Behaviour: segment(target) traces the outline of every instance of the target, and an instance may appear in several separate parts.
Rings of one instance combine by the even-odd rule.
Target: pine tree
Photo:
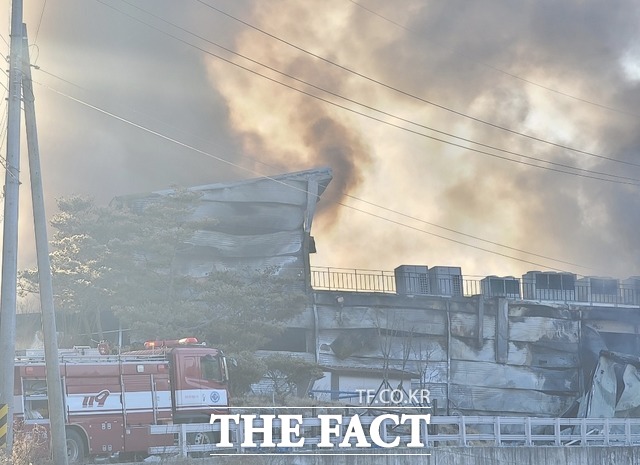
[[[83,323],[75,330],[86,334],[97,333],[99,340],[104,338],[100,324],[100,312],[110,310],[120,319],[124,328],[129,328],[138,339],[172,339],[188,336],[195,336],[246,362],[247,374],[235,369],[243,387],[258,376],[256,368],[263,365],[253,358],[253,352],[281,334],[287,320],[299,314],[306,306],[306,297],[296,282],[279,275],[277,269],[248,270],[244,269],[217,271],[205,277],[196,278],[179,273],[175,265],[181,250],[188,246],[188,240],[202,224],[185,220],[198,199],[195,193],[177,189],[173,195],[126,203],[114,202],[108,206],[97,206],[92,199],[77,196],[58,200],[59,213],[50,222],[56,231],[51,244],[51,260],[56,308],[77,315],[77,321]],[[20,285],[24,292],[37,292],[37,271],[28,270],[21,273]]]

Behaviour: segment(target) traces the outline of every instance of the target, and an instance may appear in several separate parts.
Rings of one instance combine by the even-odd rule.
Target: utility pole
[[[47,389],[51,438],[51,446],[52,458],[55,465],[67,465],[67,458],[64,403],[61,382],[55,314],[53,298],[53,288],[46,225],[46,220],[39,151],[35,112],[35,106],[26,25],[23,23],[23,51],[24,57],[22,83],[27,141],[36,245],[40,300],[41,306],[44,341]]]
[[[14,369],[15,345],[16,334],[15,330],[16,316],[18,228],[20,143],[21,72],[22,66],[22,27],[23,7],[22,0],[12,0],[10,43],[10,55],[7,141],[4,211],[2,270],[2,278],[0,302],[0,369],[2,374],[0,384],[0,404],[8,404],[8,425],[6,439],[6,451],[11,456],[13,445],[14,387],[15,374]]]

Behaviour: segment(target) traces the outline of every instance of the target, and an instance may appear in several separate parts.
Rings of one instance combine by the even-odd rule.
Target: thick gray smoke
[[[202,52],[127,16],[134,18],[284,83],[417,132],[448,138],[340,100],[238,58],[138,10],[125,2],[107,2],[112,8],[94,0],[60,0],[46,6],[33,53],[42,69],[33,73],[35,80],[249,170],[240,170],[102,114],[42,87],[35,86],[46,191],[51,211],[56,197],[73,193],[91,194],[104,203],[117,195],[163,188],[171,184],[194,185],[330,165],[336,178],[320,203],[323,209],[313,228],[319,246],[315,264],[389,270],[400,264],[461,265],[465,274],[517,275],[530,269],[559,268],[587,275],[627,276],[640,274],[638,186],[606,182],[537,169],[444,144],[349,112],[269,81]],[[398,92],[333,66],[245,26],[193,0],[178,2],[162,0],[135,4],[198,35],[307,82],[422,125],[525,155],[591,170],[640,179],[640,168],[566,150],[484,125],[425,102],[431,102],[513,130],[610,158],[638,164],[640,56],[639,14],[637,1],[616,2],[546,1],[425,2],[420,0],[330,0],[315,3],[298,0],[207,2],[288,42],[405,92]],[[531,252],[580,265],[568,265],[465,238],[420,222],[416,218]],[[524,263],[437,238],[416,229],[429,231],[536,263]],[[27,6],[26,21],[33,38],[44,2]],[[346,193],[409,215],[412,219],[356,201]],[[28,248],[30,218],[24,213],[23,249]],[[394,221],[385,221],[358,211],[362,209]],[[357,210],[337,206],[337,202],[353,205]]]

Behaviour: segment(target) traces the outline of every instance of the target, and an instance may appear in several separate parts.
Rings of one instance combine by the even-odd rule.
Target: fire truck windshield
[[[200,362],[201,366],[202,375],[203,379],[221,381],[223,381],[223,377],[221,365],[219,357],[215,357],[209,354],[202,357]]]

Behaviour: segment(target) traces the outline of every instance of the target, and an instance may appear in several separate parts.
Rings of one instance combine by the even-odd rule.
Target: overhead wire
[[[122,108],[152,120],[167,128],[180,133],[185,136],[197,139],[204,143],[210,143],[210,140],[186,131],[168,123],[165,121],[160,119],[155,115],[143,112],[131,107],[121,105]],[[90,90],[76,83],[64,78],[41,67],[37,67],[38,72],[45,74],[67,84],[71,85],[73,87],[86,93],[91,91]],[[275,168],[263,160],[245,155],[241,155],[242,157],[249,158],[255,163],[262,165],[269,168]]]
[[[343,192],[344,196],[388,212],[393,213],[412,220],[416,221],[444,230],[476,240],[518,252],[537,257],[576,267],[588,269],[592,269],[592,268],[571,262],[527,251],[482,238],[475,235],[469,234],[462,232],[424,220],[420,218],[407,214],[401,212],[366,200],[347,193]]]
[[[7,133],[8,105],[8,99],[9,91],[8,87],[4,83],[0,83],[4,90],[3,92],[2,101],[5,102],[3,106],[2,117],[0,123],[0,147],[5,147],[4,144]],[[9,78],[8,73],[2,68],[2,72],[6,77],[8,81]]]
[[[619,184],[640,185],[640,179],[585,169],[533,157],[474,141],[407,120],[363,104],[278,70],[225,47],[156,15],[124,0],[121,1],[167,24],[223,50],[298,82],[326,93],[377,112],[426,129],[477,145],[517,156],[531,160],[577,171],[573,172],[549,167],[514,159],[449,141],[436,137],[366,114],[280,81],[207,50],[125,12],[102,0],[94,0],[148,27],[220,60],[280,85],[339,108],[398,129],[439,142],[492,157],[536,168],[592,179]],[[607,176],[615,179],[607,179],[599,176]]]
[[[401,28],[409,32],[413,32],[411,29],[399,23],[388,18],[369,8],[353,0],[348,0],[352,3],[364,10],[380,18]]]
[[[9,90],[6,84],[5,84],[1,82],[0,83],[0,87],[2,87],[7,93]]]
[[[194,0],[197,2],[271,38],[287,45],[311,56],[345,71],[405,96],[436,107],[446,111],[471,120],[506,132],[577,153],[588,156],[606,160],[611,162],[640,167],[640,163],[636,163],[618,159],[575,148],[512,129],[465,113],[416,95],[371,77],[312,52],[253,25],[226,12],[202,0]],[[125,0],[120,0],[123,2],[135,7],[136,6]]]
[[[497,72],[526,83],[580,102],[581,102],[610,111],[638,118],[640,118],[640,114],[627,111],[606,105],[573,95],[563,91],[535,82],[531,80],[486,63],[471,59],[472,61]],[[414,30],[388,18],[387,17],[360,3],[354,0],[348,0],[353,4],[373,15],[378,17],[385,21],[412,33],[416,33]]]
[[[37,43],[39,33],[42,23],[47,3],[47,0],[44,0],[43,5],[39,19],[33,43],[35,46]]]
[[[11,49],[10,43],[5,37],[3,34],[0,34],[0,39],[6,44],[7,48],[4,58],[5,62],[8,64],[10,60],[9,53],[10,55],[10,47]],[[6,76],[7,80],[7,84],[5,85],[4,83],[0,83],[0,86],[4,88],[6,92],[9,92],[9,85],[8,87],[9,76],[8,71],[3,68],[0,68],[0,71]],[[5,101],[7,100],[2,100]]]

